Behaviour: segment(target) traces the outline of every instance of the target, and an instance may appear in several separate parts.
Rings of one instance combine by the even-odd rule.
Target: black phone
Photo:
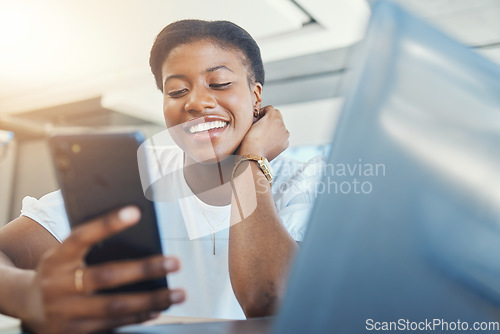
[[[88,266],[107,262],[142,258],[163,253],[154,203],[144,196],[140,177],[138,159],[145,159],[145,156],[138,156],[139,148],[144,139],[138,131],[130,133],[111,133],[64,135],[56,135],[49,138],[49,143],[70,226],[73,228],[107,212],[129,205],[138,206],[141,212],[141,220],[131,227],[95,245],[86,256],[85,260]],[[167,287],[166,277],[126,285],[116,288],[99,291],[103,293],[147,291]]]

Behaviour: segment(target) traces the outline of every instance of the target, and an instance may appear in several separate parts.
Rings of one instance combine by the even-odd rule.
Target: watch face
[[[259,163],[267,179],[271,182],[272,182],[273,178],[273,172],[272,168],[267,159],[265,157],[261,159],[260,158]]]
[[[263,164],[270,174],[273,175],[273,171],[271,166],[267,159],[268,158],[263,158],[265,159],[262,159]]]

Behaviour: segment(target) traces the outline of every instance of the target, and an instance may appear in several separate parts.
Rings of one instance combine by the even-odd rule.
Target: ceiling
[[[258,41],[261,47],[264,61],[271,61],[349,45],[361,38],[369,9],[365,0],[324,1],[320,0],[230,0],[144,0],[18,0],[14,1],[0,0],[0,112],[15,113],[101,96],[106,104],[128,104],[129,100],[121,103],[121,98],[146,97],[155,94],[153,81],[148,64],[149,51],[156,35],[167,24],[181,18],[228,19],[247,29]]]
[[[500,0],[393,0],[413,12],[432,22],[437,26],[458,39],[465,44],[477,47],[486,47],[500,44]]]
[[[156,89],[148,64],[149,50],[157,33],[168,23],[183,18],[228,19],[242,26],[254,36],[260,45],[266,69],[266,86],[263,102],[277,104],[290,121],[290,128],[303,129],[302,110],[338,111],[341,104],[336,101],[336,90],[351,48],[362,37],[369,15],[369,1],[365,0],[152,0],[145,1],[133,0],[18,0],[14,1],[0,0],[0,113],[32,115],[38,112],[53,116],[69,109],[74,110],[81,116],[89,106],[96,120],[104,114],[111,117],[110,111],[158,124],[163,124],[161,109],[162,97]],[[500,63],[500,0],[394,0],[409,10],[426,19],[462,42]],[[329,141],[330,127],[325,129],[314,142]],[[307,142],[311,131],[302,131],[304,138],[299,142]],[[120,117],[121,122],[131,122]]]

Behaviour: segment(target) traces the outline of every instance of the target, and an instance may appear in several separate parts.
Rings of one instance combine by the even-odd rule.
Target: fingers
[[[78,299],[78,303],[75,302],[76,299],[66,299],[61,301],[53,306],[54,313],[71,316],[72,318],[79,319],[83,318],[87,319],[98,318],[109,319],[122,317],[126,317],[141,313],[155,312],[164,310],[175,304],[185,301],[185,292],[181,289],[161,289],[153,292],[133,293],[122,294],[96,295]]]
[[[275,110],[273,106],[269,105],[268,106],[262,107],[260,110],[260,119],[261,119],[270,113],[272,113],[273,110]]]
[[[279,122],[285,132],[287,137],[289,136],[289,132],[286,128],[283,117],[282,113],[277,109],[270,105],[268,105],[261,109],[261,112],[265,114],[264,115],[263,117],[267,116],[267,118],[275,117],[274,118],[276,119],[274,120],[279,119]],[[288,146],[288,145],[289,144],[285,145]]]
[[[282,119],[283,119],[283,116],[280,110],[276,109],[274,109],[279,117]]]
[[[176,271],[180,268],[179,260],[174,257],[166,257],[160,255],[138,260],[105,263],[98,265],[83,268],[82,285],[85,291],[79,292],[76,288],[74,271],[61,269],[57,275],[49,277],[42,284],[45,298],[44,311],[47,324],[59,324],[58,330],[53,332],[69,333],[78,332],[91,332],[144,321],[153,318],[157,312],[167,309],[172,305],[184,301],[186,293],[180,289],[161,289],[144,292],[104,294],[93,294],[94,291],[118,286],[129,283],[166,276],[168,273]],[[60,330],[64,327],[68,330]]]
[[[140,220],[140,210],[136,207],[130,206],[99,217],[74,229],[68,238],[59,246],[48,251],[41,262],[37,272],[36,281],[43,297],[43,312],[45,316],[45,323],[39,324],[40,328],[49,328],[56,323],[58,327],[53,332],[91,332],[144,321],[152,318],[160,311],[185,300],[184,290],[173,290],[165,289],[136,293],[94,294],[95,291],[116,287],[135,282],[162,277],[179,269],[180,265],[178,259],[160,255],[126,261],[104,263],[88,267],[82,266],[84,257],[93,245],[131,226]],[[61,331],[61,327],[69,329]]]
[[[91,292],[123,285],[139,281],[152,279],[166,276],[169,273],[179,270],[180,264],[177,258],[173,257],[165,257],[160,255],[140,260],[123,261],[106,264],[96,265],[85,268],[84,275],[84,285],[87,292]]]
[[[83,291],[78,291],[75,284],[75,271],[68,270],[68,275],[59,275],[52,279],[52,287],[59,293],[63,292],[91,294],[97,291],[116,287],[141,281],[164,277],[170,273],[180,269],[180,264],[178,259],[174,257],[167,257],[160,255],[144,259],[125,261],[104,263],[104,264],[90,266],[83,269],[77,268],[81,270],[82,275],[79,279]]]
[[[278,155],[288,146],[289,133],[284,122],[281,112],[270,105],[268,105],[260,109],[261,118],[253,124],[243,139],[235,153],[238,155],[253,154],[264,156],[270,161],[274,159]]]
[[[106,319],[102,318],[96,319],[95,318],[89,319],[79,319],[67,324],[64,328],[59,328],[60,333],[88,333],[107,330],[118,327],[136,323],[140,323],[149,320],[153,319],[159,316],[159,313],[155,312],[144,312],[128,316],[110,318]]]
[[[130,206],[117,210],[99,217],[74,229],[67,239],[61,244],[61,250],[58,254],[63,254],[68,258],[77,258],[82,259],[92,245],[105,239],[125,229],[138,222],[140,218],[140,212],[138,208],[134,206]]]
[[[260,112],[261,118],[267,115],[269,117],[273,115],[277,116],[282,119],[283,119],[282,113],[271,105],[268,105],[260,109]]]

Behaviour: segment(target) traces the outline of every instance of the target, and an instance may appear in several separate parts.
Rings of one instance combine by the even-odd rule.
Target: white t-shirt
[[[168,276],[169,287],[181,287],[186,290],[187,298],[183,304],[171,307],[168,311],[169,315],[234,319],[245,319],[244,314],[233,292],[229,277],[228,264],[228,246],[230,205],[224,206],[212,206],[206,204],[193,195],[187,184],[182,173],[183,163],[183,152],[176,146],[154,147],[155,160],[159,163],[150,165],[152,180],[157,180],[161,176],[170,175],[168,186],[176,192],[177,200],[155,200],[161,238],[164,252],[178,257],[181,262],[181,271]],[[316,184],[320,179],[324,158],[316,157],[305,164],[292,159],[278,157],[271,162],[275,175],[272,188],[274,200],[281,220],[292,237],[297,241],[302,241],[306,230],[309,214],[314,201]],[[38,200],[32,197],[23,198],[21,214],[38,222],[60,241],[64,240],[70,232],[69,225],[60,191],[56,191],[43,196]],[[213,254],[213,245],[215,241],[216,255]],[[215,240],[211,239],[215,228]]]

